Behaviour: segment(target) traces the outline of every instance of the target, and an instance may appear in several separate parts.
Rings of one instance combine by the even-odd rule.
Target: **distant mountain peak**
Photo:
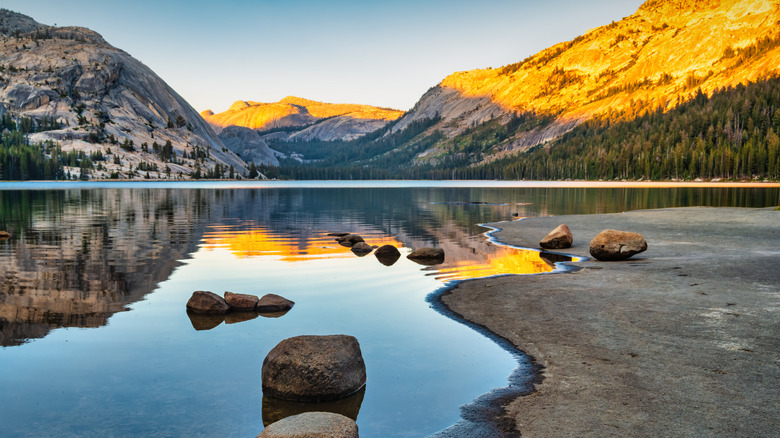
[[[187,102],[146,66],[125,52],[110,45],[97,32],[81,27],[56,27],[44,25],[25,15],[2,9],[0,13],[0,57],[2,61],[2,82],[0,86],[0,114],[33,125],[29,138],[32,142],[55,141],[65,150],[113,156],[91,173],[94,178],[109,178],[112,173],[122,178],[169,178],[231,167],[243,174],[246,169],[241,159],[226,149],[212,129]]]

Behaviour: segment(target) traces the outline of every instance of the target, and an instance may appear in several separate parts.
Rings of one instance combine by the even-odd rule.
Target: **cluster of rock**
[[[282,312],[290,310],[295,303],[285,298],[275,294],[267,294],[260,298],[254,295],[225,292],[224,298],[210,291],[194,291],[186,305],[188,311],[200,314],[213,315],[223,315],[231,311],[240,312],[252,312],[267,313]]]
[[[264,396],[295,402],[313,402],[318,403],[341,399],[354,394],[364,388],[366,381],[366,368],[357,338],[347,335],[330,335],[328,336],[297,336],[283,340],[270,351],[263,362],[261,376]],[[258,437],[358,437],[358,430],[354,420],[340,414],[321,412],[307,412],[285,418],[270,424]]]
[[[328,236],[335,236],[337,242],[343,246],[350,248],[352,252],[361,257],[371,253],[373,251],[378,260],[383,264],[387,266],[391,266],[400,258],[401,254],[399,250],[393,245],[384,245],[380,247],[367,244],[361,236],[353,233],[329,233]],[[434,265],[443,263],[445,258],[445,254],[442,248],[436,248],[426,247],[414,251],[406,257],[422,265]]]
[[[608,229],[601,232],[590,241],[589,248],[590,254],[595,258],[602,261],[616,261],[628,259],[634,255],[642,252],[647,249],[647,243],[644,237],[638,233]],[[567,225],[561,224],[552,231],[540,241],[539,245],[543,248],[548,249],[561,249],[570,248],[573,243],[573,236]]]

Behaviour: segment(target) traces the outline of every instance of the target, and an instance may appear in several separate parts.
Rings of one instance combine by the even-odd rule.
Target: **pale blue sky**
[[[635,13],[642,0],[594,0],[586,2],[571,0],[523,1],[497,0],[467,1],[460,0],[332,1],[319,0],[256,1],[146,0],[124,1],[100,0],[3,0],[0,6],[31,16],[42,24],[85,26],[102,34],[109,43],[126,51],[150,67],[198,110],[225,111],[234,100],[277,101],[288,94],[328,102],[344,102],[410,109],[423,93],[452,72],[512,63],[558,42],[569,40],[590,29]]]

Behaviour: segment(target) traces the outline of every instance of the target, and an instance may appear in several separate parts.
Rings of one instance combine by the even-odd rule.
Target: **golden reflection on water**
[[[441,245],[446,255],[444,263],[423,268],[429,275],[443,282],[472,279],[505,274],[537,274],[551,272],[555,269],[555,263],[563,261],[576,261],[580,259],[532,250],[520,249],[489,243],[481,236],[477,236],[478,242],[471,242],[472,246],[464,247],[462,242],[442,240]],[[278,257],[282,261],[293,263],[319,259],[356,257],[349,249],[337,243],[334,236],[329,236],[327,231],[313,231],[306,235],[288,235],[281,231],[258,227],[248,229],[237,226],[212,226],[206,231],[203,241],[203,247],[206,251],[226,247],[234,256],[242,258],[270,256]],[[368,244],[380,246],[388,244],[401,248],[406,246],[412,248],[423,245],[405,244],[394,237],[375,232],[361,233]]]
[[[235,256],[241,258],[267,256],[279,256],[281,261],[292,262],[331,258],[340,258],[355,257],[349,249],[337,243],[334,236],[328,236],[328,231],[312,231],[309,236],[290,236],[277,231],[260,227],[247,230],[240,230],[230,226],[210,227],[205,234],[203,248],[209,250],[220,248],[226,248]],[[376,245],[380,246],[388,244],[401,248],[403,244],[393,237],[370,234],[362,234],[368,245]]]

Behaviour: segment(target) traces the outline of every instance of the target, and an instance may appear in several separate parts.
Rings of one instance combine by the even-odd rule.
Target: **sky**
[[[42,24],[62,26],[83,26],[98,32],[111,44],[127,52],[151,68],[199,112],[208,109],[222,113],[236,100],[275,102],[288,95],[332,103],[358,103],[409,110],[426,91],[453,72],[479,68],[498,67],[518,61],[556,43],[572,39],[590,29],[616,21],[635,12],[642,0],[548,0],[544,1],[508,0],[397,0],[393,1],[309,0],[187,0],[1,0],[0,7],[27,14]]]

